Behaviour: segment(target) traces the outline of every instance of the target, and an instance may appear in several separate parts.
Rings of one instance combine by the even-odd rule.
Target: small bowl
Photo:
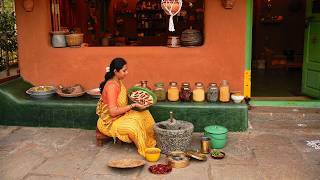
[[[161,150],[158,148],[147,148],[145,151],[145,157],[147,161],[151,162],[155,162],[159,160],[160,158],[160,154]]]
[[[241,103],[243,101],[244,97],[243,95],[232,94],[231,97],[231,98],[234,102],[235,103]]]
[[[212,154],[211,155],[212,158],[217,159],[223,159],[225,157],[225,153],[221,151],[218,151],[223,155],[217,156],[216,156]]]

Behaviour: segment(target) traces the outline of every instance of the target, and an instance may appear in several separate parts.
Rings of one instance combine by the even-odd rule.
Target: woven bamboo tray
[[[133,168],[137,167],[142,166],[146,163],[144,160],[134,159],[122,159],[118,160],[112,160],[108,162],[108,166],[110,167],[117,168]]]

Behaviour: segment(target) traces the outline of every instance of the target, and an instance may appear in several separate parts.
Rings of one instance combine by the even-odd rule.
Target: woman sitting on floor
[[[152,116],[148,110],[140,111],[131,110],[134,108],[138,108],[142,109],[146,107],[137,103],[129,104],[128,106],[127,91],[122,81],[128,73],[127,62],[122,58],[114,58],[110,64],[105,75],[105,80],[100,85],[101,97],[97,105],[96,113],[99,117],[97,124],[97,131],[96,135],[97,141],[97,145],[103,145],[103,140],[108,137],[117,138],[124,142],[129,143],[134,142],[140,155],[145,156],[145,148],[154,147],[156,143],[154,136],[153,127],[155,123]]]

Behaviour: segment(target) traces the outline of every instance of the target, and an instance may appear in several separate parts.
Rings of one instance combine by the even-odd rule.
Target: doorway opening
[[[18,65],[17,39],[17,34],[15,12],[15,1],[13,0],[0,0],[0,36],[1,34],[0,41],[0,83],[8,80],[13,79],[19,76],[20,72]]]
[[[309,98],[301,93],[302,72],[304,45],[305,18],[306,10],[306,1],[302,0],[283,0],[279,1],[271,0],[257,0],[253,2],[253,20],[252,49],[252,62],[251,60],[252,74],[251,82],[252,84],[252,97],[260,99],[289,99],[304,100]]]

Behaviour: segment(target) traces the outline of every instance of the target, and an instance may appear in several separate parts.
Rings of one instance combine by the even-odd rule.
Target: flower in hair
[[[108,67],[110,66],[106,67],[106,72],[110,72],[110,67]]]

